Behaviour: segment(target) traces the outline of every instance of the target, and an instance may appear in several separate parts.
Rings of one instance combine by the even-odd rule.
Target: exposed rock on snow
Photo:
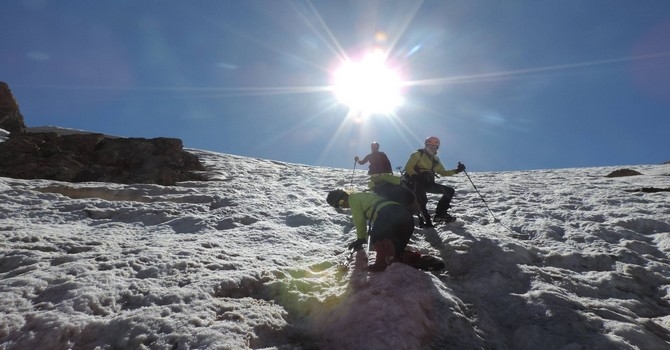
[[[634,170],[628,169],[618,169],[608,174],[606,177],[619,177],[632,176],[643,175],[639,172]]]
[[[148,183],[164,185],[173,185],[180,181],[205,180],[204,176],[197,172],[205,170],[196,156],[183,150],[182,140],[172,138],[122,138],[83,131],[54,127],[26,128],[18,105],[6,83],[0,81],[0,176],[24,179],[46,179],[73,182],[87,182],[91,181],[123,183]]]
[[[179,181],[204,180],[204,176],[195,172],[204,170],[196,156],[183,150],[181,140],[170,138],[111,138],[96,133],[60,135],[56,133],[26,133],[10,136],[5,142],[0,142],[0,176],[25,179],[47,179],[72,182],[84,182],[89,181],[127,183],[152,183],[164,185],[173,185]]]
[[[666,192],[670,192],[670,188],[660,188],[648,187],[644,187],[644,188],[633,190],[628,190],[626,191],[633,192],[642,192],[647,193]]]
[[[22,116],[19,110],[19,107],[9,87],[5,82],[0,81],[0,129],[3,129],[11,133],[18,134],[25,132],[26,127]]]

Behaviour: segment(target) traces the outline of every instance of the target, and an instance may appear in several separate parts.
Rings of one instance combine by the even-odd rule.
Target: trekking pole
[[[493,218],[495,223],[497,223],[506,229],[516,238],[528,239],[529,235],[514,230],[508,226],[501,223],[500,221],[494,214],[489,207],[484,198],[477,188],[473,181],[471,179],[467,172],[464,169],[463,171],[478,194],[489,212]],[[461,165],[460,161],[458,164]]]
[[[494,220],[494,222],[499,222],[499,221],[491,210],[484,198],[474,183],[471,179],[468,173],[464,170],[463,171],[464,173],[467,177],[475,190],[476,191],[483,202],[485,206],[493,218]],[[461,165],[460,161],[458,164]]]
[[[352,171],[351,182],[350,188],[353,189],[354,187],[354,180],[355,170],[357,162],[355,159],[353,169]]]

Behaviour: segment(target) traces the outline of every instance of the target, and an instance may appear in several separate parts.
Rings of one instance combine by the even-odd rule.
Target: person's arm
[[[352,220],[356,229],[356,235],[358,239],[367,239],[367,220],[365,214],[364,203],[363,196],[355,194],[350,195],[348,200],[351,211],[352,216]]]
[[[435,172],[440,175],[445,176],[452,176],[458,173],[455,169],[453,170],[446,170],[442,164],[441,162],[438,162],[434,169]]]
[[[365,156],[362,160],[358,160],[358,162],[361,166],[362,165],[366,164],[369,160],[371,156],[371,154],[369,154]]]

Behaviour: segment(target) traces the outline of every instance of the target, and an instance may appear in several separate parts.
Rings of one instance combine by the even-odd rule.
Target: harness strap
[[[370,219],[368,222],[368,234],[372,228],[377,215],[379,210],[380,210],[379,206],[383,203],[391,203],[388,205],[401,205],[401,204],[395,201],[390,200],[386,199],[380,199],[371,206],[370,209],[372,209],[372,216],[371,214]],[[366,215],[367,213],[369,211],[366,211]]]
[[[377,201],[367,210],[366,211],[366,215],[371,208],[372,210],[372,212],[370,216],[368,217],[370,218],[368,221],[368,232],[370,232],[374,222],[375,215],[377,211],[378,206],[386,200],[382,199],[381,199]]]

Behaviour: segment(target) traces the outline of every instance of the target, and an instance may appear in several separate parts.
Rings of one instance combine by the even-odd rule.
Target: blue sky
[[[497,171],[616,165],[657,164],[670,159],[670,0],[625,1],[621,0],[503,1],[482,0],[440,1],[281,1],[157,1],[141,0],[92,1],[4,0],[0,20],[3,37],[0,59],[0,80],[9,83],[28,126],[54,125],[130,137],[177,137],[188,147],[303,164],[352,168],[354,155],[367,155],[371,141],[378,141],[395,167],[403,165],[411,152],[422,146],[424,138],[433,135],[443,140],[439,155],[448,168],[464,161],[470,171]],[[355,59],[373,48],[388,54],[387,65],[402,76],[404,104],[389,115],[353,116],[331,91],[333,73],[345,57]]]

